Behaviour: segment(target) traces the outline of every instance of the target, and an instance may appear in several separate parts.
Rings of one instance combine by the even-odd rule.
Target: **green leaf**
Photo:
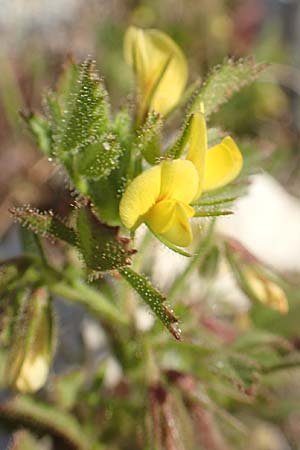
[[[70,57],[64,65],[63,71],[60,76],[57,83],[56,90],[56,94],[59,104],[61,111],[64,111],[67,107],[71,97],[75,91],[77,93],[78,85],[78,81],[80,74],[81,66],[77,64]]]
[[[160,157],[160,134],[162,126],[162,118],[156,111],[152,111],[148,113],[145,123],[137,132],[137,140],[136,144],[138,148],[147,162],[152,165],[158,162]]]
[[[289,352],[293,350],[293,346],[288,340],[283,337],[264,330],[255,329],[246,332],[237,337],[237,339],[233,342],[232,347],[235,351],[242,352],[250,352],[254,349],[256,350],[261,347],[266,347],[279,349],[283,353]]]
[[[203,277],[207,278],[212,279],[217,276],[220,260],[220,253],[219,249],[217,245],[212,245],[212,246],[208,252],[207,252],[206,256],[199,267],[199,272]]]
[[[119,111],[118,111],[115,117],[111,127],[112,132],[117,136],[119,141],[124,148],[129,148],[131,145],[133,131],[132,126],[132,120],[129,112],[128,107],[124,107]]]
[[[52,149],[52,134],[50,126],[48,121],[44,116],[32,112],[28,114],[22,113],[21,112],[21,116],[26,123],[28,128],[35,139],[37,143],[38,147],[43,153],[47,155],[51,155]]]
[[[179,136],[173,144],[167,150],[164,156],[167,158],[175,159],[179,158],[183,154],[185,150],[189,140],[193,114],[187,115],[187,117],[179,134]],[[210,147],[220,142],[225,135],[223,131],[218,128],[210,128],[207,130],[208,146]]]
[[[227,210],[201,210],[197,208],[194,208],[195,210],[196,211],[194,216],[192,217],[212,217],[229,215],[233,214],[233,211]]]
[[[131,264],[130,255],[136,251],[128,249],[129,239],[125,238],[119,238],[118,233],[119,229],[116,227],[110,227],[102,224],[92,212],[87,208],[79,208],[76,213],[78,244],[79,249],[88,268],[92,271],[101,272],[113,270]]]
[[[91,199],[95,212],[101,221],[110,226],[120,226],[121,222],[119,214],[119,204],[126,185],[129,156],[129,152],[127,149],[121,156],[119,160],[119,167],[111,172],[108,177],[97,180],[89,180],[87,192],[87,196]]]
[[[202,193],[201,197],[196,201],[192,203],[193,206],[200,207],[211,207],[215,211],[224,208],[224,205],[229,206],[236,200],[241,196],[245,195],[248,190],[248,182],[242,182],[242,180],[238,180],[231,184],[221,188],[216,189],[212,191]]]
[[[0,330],[0,347],[3,348],[9,346],[11,341],[11,337],[13,329],[13,325],[15,320],[15,308],[8,295],[7,297],[1,293],[1,307]],[[2,374],[2,370],[0,373],[0,379],[3,380]],[[1,277],[0,278],[0,283],[2,283]],[[6,290],[4,288],[4,293]],[[1,275],[1,271],[0,274]]]
[[[229,59],[222,65],[216,67],[208,77],[198,94],[194,100],[190,109],[191,112],[199,110],[201,103],[203,103],[206,117],[209,117],[212,113],[217,111],[221,105],[229,100],[231,96],[245,86],[253,82],[260,74],[266,68],[265,64],[257,63],[251,57],[234,61]]]
[[[55,403],[65,410],[70,410],[73,408],[84,385],[85,379],[84,371],[81,369],[75,369],[58,375],[52,379],[51,396]]]
[[[250,395],[252,391],[251,388],[258,383],[261,368],[260,364],[255,360],[241,354],[220,354],[213,357],[209,364],[210,370],[221,378],[226,379],[240,391]]]
[[[118,171],[114,171],[106,180],[105,178],[95,181],[91,180],[88,185],[88,190],[87,194],[91,199],[96,213],[100,220],[105,223],[111,226],[117,226],[121,225],[119,214],[119,208],[120,196],[119,192],[121,191],[119,173]]]
[[[226,204],[230,203],[230,204],[234,202],[238,197],[239,196],[231,197],[224,197],[226,196],[218,198],[217,196],[216,198],[212,197],[207,199],[202,200],[200,199],[195,205],[203,207],[204,206],[211,206],[215,207],[219,205],[223,205],[225,202]]]
[[[123,277],[141,297],[165,326],[173,335],[177,340],[180,340],[180,331],[174,326],[178,323],[178,319],[174,315],[172,311],[168,309],[164,303],[166,299],[162,294],[153,287],[146,278],[129,268],[123,268],[118,271]]]
[[[93,448],[94,441],[80,425],[73,416],[61,411],[53,406],[45,404],[30,397],[26,396],[16,396],[11,399],[1,402],[0,409],[0,417],[8,419],[14,418],[25,423],[31,424],[34,428],[39,427],[47,430],[68,442],[75,450],[89,450]]]
[[[5,292],[6,288],[7,287],[8,287],[11,281],[15,281],[19,276],[19,272],[18,269],[15,264],[8,262],[3,261],[5,262],[1,263],[0,270],[0,293]],[[31,261],[27,261],[26,268],[27,268]]]
[[[175,297],[179,291],[183,289],[187,281],[189,276],[192,272],[199,264],[202,259],[206,256],[211,247],[213,238],[213,233],[215,222],[214,218],[209,225],[207,231],[200,241],[198,245],[194,255],[190,258],[186,267],[184,271],[176,278],[174,282],[170,288],[168,297],[170,299]]]
[[[75,230],[65,224],[63,220],[54,215],[51,211],[45,212],[41,212],[28,206],[23,208],[14,208],[10,210],[10,211],[19,222],[33,232],[42,236],[54,239],[59,239],[71,245],[76,246],[77,244],[77,240]]]
[[[193,114],[190,114],[186,119],[179,137],[171,147],[166,151],[164,156],[167,158],[176,159],[180,157],[184,151],[190,135],[191,126],[192,122]]]
[[[100,141],[96,141],[89,144],[83,149],[79,153],[77,157],[77,167],[79,174],[87,178],[96,180],[108,176],[116,167],[118,163],[118,160],[122,152],[121,146],[113,134],[110,133],[103,136]]]
[[[76,69],[73,73],[69,82],[69,91],[57,96],[57,101],[60,106],[61,118],[57,113],[56,108],[52,108],[52,117],[54,116],[53,109],[55,109],[55,121],[58,122],[57,131],[54,135],[55,146],[57,154],[63,157],[63,153],[75,152],[81,149],[92,140],[101,137],[102,134],[107,131],[109,119],[108,112],[107,94],[95,70],[95,63],[90,60],[86,60],[80,67],[78,75]],[[61,109],[62,104],[65,108]]]
[[[235,372],[236,373],[246,389],[257,383],[259,374],[261,369],[261,367],[259,363],[253,359],[248,357],[241,354],[237,354],[229,356],[228,360]]]

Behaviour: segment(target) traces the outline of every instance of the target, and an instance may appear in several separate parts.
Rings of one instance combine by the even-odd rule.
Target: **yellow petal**
[[[181,50],[177,45],[169,36],[162,32],[154,29],[143,30],[135,27],[130,27],[125,34],[124,45],[124,52],[126,61],[132,66],[135,71],[143,99],[143,104],[147,104],[151,100],[151,104],[148,109],[153,109],[162,114],[165,114],[176,105],[182,94],[187,81],[187,65],[185,57]],[[151,92],[157,81],[163,75],[152,96]]]
[[[154,205],[148,212],[144,217],[147,224],[155,234],[162,234],[169,227],[169,223],[172,217],[176,202],[173,200],[162,200]]]
[[[136,74],[139,82],[142,86],[146,82],[147,76],[149,72],[150,65],[148,55],[148,43],[146,39],[144,30],[132,26],[127,29],[124,38],[124,56],[127,63],[132,67]]]
[[[163,161],[161,164],[161,184],[159,200],[167,199],[171,199],[188,204],[193,200],[198,188],[198,175],[194,165],[189,161],[176,159],[172,161]]]
[[[207,150],[207,132],[205,118],[203,113],[198,112],[193,115],[191,125],[188,147],[188,151],[186,159],[192,162],[195,166],[198,173],[198,184],[197,191],[194,198],[198,198],[201,194],[203,185],[205,166],[205,161]]]
[[[16,387],[20,392],[25,393],[32,393],[40,389],[46,382],[49,370],[49,359],[44,355],[37,355],[30,354],[26,358],[22,366],[19,374],[15,382]]]
[[[192,242],[192,232],[189,220],[194,214],[193,208],[183,203],[170,200],[162,201],[153,206],[146,216],[145,221],[154,234],[161,236],[172,244],[179,246],[186,247]]]
[[[237,177],[241,170],[243,162],[242,154],[232,138],[228,136],[220,143],[208,150],[206,157],[204,179],[203,186],[203,190],[212,190],[223,186],[234,180]]]
[[[143,217],[156,202],[160,194],[161,178],[161,165],[158,165],[147,170],[134,179],[128,186],[124,193],[120,203],[120,216],[123,223],[129,229],[137,227],[141,222]]]
[[[246,278],[246,280],[253,292],[257,299],[262,303],[269,306],[274,309],[278,311],[282,314],[287,314],[289,309],[288,301],[285,293],[281,287],[274,282],[250,268],[244,269],[244,275]]]

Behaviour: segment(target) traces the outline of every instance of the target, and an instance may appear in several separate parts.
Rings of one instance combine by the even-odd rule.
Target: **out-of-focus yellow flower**
[[[242,165],[242,156],[237,146],[231,138],[227,137],[219,144],[207,150],[207,133],[204,115],[200,112],[193,115],[190,129],[186,159],[166,160],[142,173],[131,182],[124,193],[120,203],[120,216],[123,223],[128,229],[135,230],[142,222],[146,223],[153,233],[172,244],[184,247],[189,245],[192,240],[192,232],[189,219],[195,215],[195,210],[190,204],[199,198],[203,191],[218,188],[232,181],[240,172]]]
[[[132,66],[137,78],[138,87],[140,91],[141,99],[139,110],[139,118],[142,119],[149,110],[154,110],[164,115],[174,107],[178,102],[186,85],[188,73],[187,64],[184,54],[174,41],[167,35],[159,30],[151,29],[145,30],[131,26],[126,32],[124,42],[124,52],[127,63]]]
[[[250,288],[257,299],[262,303],[269,306],[274,309],[279,311],[282,314],[287,314],[289,309],[288,301],[285,293],[282,288],[272,281],[263,275],[252,268],[248,268],[244,270],[244,275],[247,283]]]
[[[24,361],[19,374],[15,382],[16,389],[23,393],[32,393],[40,389],[45,383],[48,375],[49,367],[48,359],[47,359],[42,356],[28,355]]]
[[[44,314],[36,331],[36,337],[32,345],[28,350],[20,367],[19,372],[15,380],[14,384],[18,391],[25,393],[31,393],[40,389],[45,383],[47,379],[51,360],[51,354],[49,340],[50,340],[49,319],[48,315]]]
[[[35,290],[30,297],[24,300],[22,315],[24,321],[23,328],[18,325],[16,332],[16,337],[8,359],[7,366],[6,376],[8,384],[12,386],[22,393],[32,393],[40,389],[45,383],[48,375],[52,357],[54,341],[53,320],[47,289],[41,287]]]

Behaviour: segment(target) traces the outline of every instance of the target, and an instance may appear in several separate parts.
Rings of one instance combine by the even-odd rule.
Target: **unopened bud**
[[[45,288],[39,288],[23,299],[13,336],[14,340],[8,360],[6,372],[7,380],[8,384],[23,393],[31,393],[37,391],[45,384],[48,374],[51,362],[53,350],[54,335],[53,318],[48,293]]]
[[[257,300],[266,305],[278,311],[282,314],[287,314],[289,309],[288,302],[286,295],[282,288],[277,284],[269,279],[265,276],[252,268],[248,268],[244,271],[244,275],[249,288],[250,288],[254,295]]]

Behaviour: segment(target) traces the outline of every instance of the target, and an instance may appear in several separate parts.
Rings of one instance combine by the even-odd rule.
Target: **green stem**
[[[138,248],[138,251],[134,258],[133,262],[132,267],[135,271],[139,271],[144,261],[144,259],[145,253],[149,246],[152,240],[152,236],[149,230],[147,229],[140,245]]]
[[[109,320],[109,321],[123,325],[127,325],[128,321],[127,318],[120,314],[120,311],[99,292],[93,288],[81,283],[77,283],[72,286],[69,285],[64,282],[57,282],[48,286],[51,293],[79,303],[85,306],[93,313],[100,317],[100,318]]]
[[[159,368],[156,363],[151,341],[146,336],[143,340],[144,347],[145,361],[145,374],[146,384],[148,385],[152,385],[156,384],[159,380],[160,376],[160,372]]]
[[[44,249],[41,242],[40,237],[35,234],[33,234],[33,238],[35,242],[37,249],[39,253],[39,255],[43,264],[46,268],[49,268],[49,264],[46,257],[44,250]]]
[[[216,199],[215,200],[199,201],[195,203],[193,203],[193,205],[202,207],[205,206],[213,206],[225,203],[230,203],[235,201],[238,197],[239,196],[232,196],[232,197]]]
[[[283,370],[293,368],[299,368],[300,366],[300,360],[298,359],[299,360],[284,361],[277,364],[273,365],[270,367],[264,367],[262,370],[263,373],[266,374],[272,373],[279,370]]]

